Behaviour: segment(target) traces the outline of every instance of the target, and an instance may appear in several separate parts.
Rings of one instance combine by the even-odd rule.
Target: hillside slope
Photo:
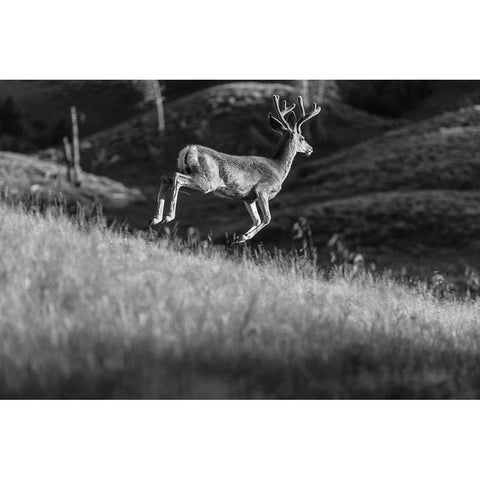
[[[152,175],[174,172],[178,152],[187,144],[200,143],[215,149],[235,154],[270,154],[275,147],[278,138],[268,125],[267,115],[272,109],[272,97],[275,93],[292,101],[296,101],[296,90],[290,85],[279,83],[238,82],[214,86],[179,99],[165,102],[166,125],[167,129],[165,151],[159,142],[156,117],[153,111],[135,117],[108,130],[86,138],[82,144],[82,162],[88,171],[104,174],[129,184],[142,187],[151,183]],[[339,98],[333,97],[323,106],[318,137],[309,140],[318,148],[317,154],[368,138],[402,123],[398,121],[386,120],[355,109],[343,103]],[[40,152],[41,157],[60,162],[64,153],[59,149]]]
[[[446,114],[391,131],[385,134],[305,166],[299,165],[297,189],[302,191],[298,200],[303,201],[305,195],[315,195],[315,199],[331,199],[375,191],[435,189],[453,189],[466,190],[477,189],[480,185],[480,106],[473,106],[468,108]]]
[[[192,252],[176,244],[146,242],[143,238],[116,233],[97,224],[78,229],[74,221],[50,211],[44,218],[0,205],[0,281],[2,292],[0,299],[0,396],[7,398],[480,398],[479,346],[480,342],[479,303],[471,301],[439,300],[423,285],[404,287],[385,277],[333,275],[328,281],[305,260],[277,256],[275,261],[257,252],[256,263],[244,255],[229,256],[218,251]]]
[[[292,211],[327,202],[331,210],[338,199],[344,205],[357,202],[359,195],[366,195],[366,204],[370,195],[376,194],[375,208],[387,209],[388,198],[407,196],[414,197],[418,191],[418,205],[423,204],[423,191],[436,191],[446,202],[451,197],[461,204],[460,195],[465,197],[465,212],[471,212],[469,201],[480,189],[480,107],[473,106],[391,131],[333,155],[317,160],[309,165],[295,164],[298,174],[296,183],[290,192],[285,192],[279,200],[281,207]],[[429,209],[433,209],[431,217],[435,217],[435,205],[423,205]],[[382,201],[381,193],[385,193],[385,206]],[[379,225],[372,225],[373,232]]]
[[[66,181],[66,167],[47,161],[41,161],[35,157],[7,152],[0,152],[0,188],[7,199],[24,198],[32,198],[35,202],[44,201],[52,203],[58,200],[69,205],[82,204],[88,212],[98,205],[102,205],[105,214],[120,221],[127,220],[133,226],[142,226],[146,223],[142,215],[137,217],[135,213],[138,209],[142,210],[145,206],[145,196],[137,189],[129,188],[119,182],[114,181],[108,178],[86,173],[82,174],[82,184],[79,188]]]

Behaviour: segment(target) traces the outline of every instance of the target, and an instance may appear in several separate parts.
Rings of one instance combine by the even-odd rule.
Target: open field
[[[281,256],[247,255],[245,251],[230,254],[214,248],[202,253],[165,241],[113,232],[101,224],[86,224],[50,211],[44,216],[25,212],[22,208],[0,205],[0,287],[0,393],[1,397],[76,398],[480,398],[480,303],[472,300],[439,299],[423,284],[403,286],[384,276],[331,274],[328,279],[307,260]]]

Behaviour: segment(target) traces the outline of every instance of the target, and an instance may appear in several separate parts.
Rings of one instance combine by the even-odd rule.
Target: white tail
[[[169,222],[175,218],[177,199],[180,188],[184,187],[207,194],[212,192],[218,195],[243,201],[253,221],[251,228],[237,239],[237,244],[250,239],[270,222],[271,218],[268,202],[277,195],[281,188],[282,184],[289,172],[294,158],[298,152],[309,155],[314,151],[301,134],[301,126],[320,112],[321,108],[314,103],[312,111],[306,114],[302,97],[298,97],[301,115],[300,119],[297,121],[294,111],[296,105],[287,106],[287,102],[283,101],[283,108],[280,108],[279,95],[274,95],[273,101],[277,118],[270,113],[268,117],[272,128],[282,135],[277,151],[271,158],[255,156],[236,156],[222,153],[200,145],[190,145],[181,150],[178,159],[178,171],[171,179],[162,175],[158,198],[157,211],[155,217],[149,221],[151,225]],[[166,192],[172,190],[169,213],[163,218]],[[257,204],[261,213],[261,217],[257,209]]]

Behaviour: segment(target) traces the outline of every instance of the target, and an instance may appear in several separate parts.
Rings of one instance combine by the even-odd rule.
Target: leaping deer
[[[171,222],[175,217],[178,193],[181,187],[200,191],[205,194],[212,192],[220,196],[243,201],[253,221],[251,228],[238,238],[235,243],[242,243],[249,240],[272,221],[268,202],[277,195],[291,168],[295,155],[299,152],[311,156],[313,149],[302,136],[301,128],[304,123],[320,113],[321,109],[314,101],[312,111],[306,114],[302,97],[298,97],[301,115],[298,121],[294,112],[296,105],[287,106],[287,102],[283,100],[283,109],[280,108],[279,95],[273,95],[273,105],[278,118],[269,113],[268,118],[271,127],[282,136],[276,152],[272,158],[253,156],[238,156],[222,153],[201,145],[189,145],[180,151],[178,159],[178,171],[171,179],[162,175],[158,198],[157,214],[150,221],[150,225]],[[167,216],[163,217],[166,193],[172,188],[170,208]],[[257,203],[262,214],[262,219],[257,211]]]

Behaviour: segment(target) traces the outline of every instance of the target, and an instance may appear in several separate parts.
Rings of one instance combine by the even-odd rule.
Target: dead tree
[[[77,186],[81,186],[81,180],[82,172],[80,164],[80,147],[79,136],[78,119],[76,107],[72,105],[71,110],[72,134],[72,141],[71,144],[67,136],[63,136],[64,155],[67,172],[67,181]]]
[[[67,136],[64,136],[63,139],[64,150],[65,156],[65,161],[67,172],[67,181],[73,183],[72,171],[73,163],[72,152],[70,143]]]
[[[71,110],[72,132],[73,158],[73,170],[72,183],[76,185],[76,186],[80,186],[81,182],[80,152],[79,133],[77,113],[76,107],[72,105]]]
[[[151,80],[152,88],[157,111],[158,127],[160,137],[163,141],[165,134],[165,117],[163,103],[163,99],[160,85],[158,80]]]
[[[158,157],[163,165],[163,160],[166,155],[166,124],[164,106],[164,99],[162,93],[162,88],[158,80],[134,80],[133,83],[135,89],[142,95],[144,105],[155,105],[156,111],[157,128],[159,134],[158,139],[159,153]]]

